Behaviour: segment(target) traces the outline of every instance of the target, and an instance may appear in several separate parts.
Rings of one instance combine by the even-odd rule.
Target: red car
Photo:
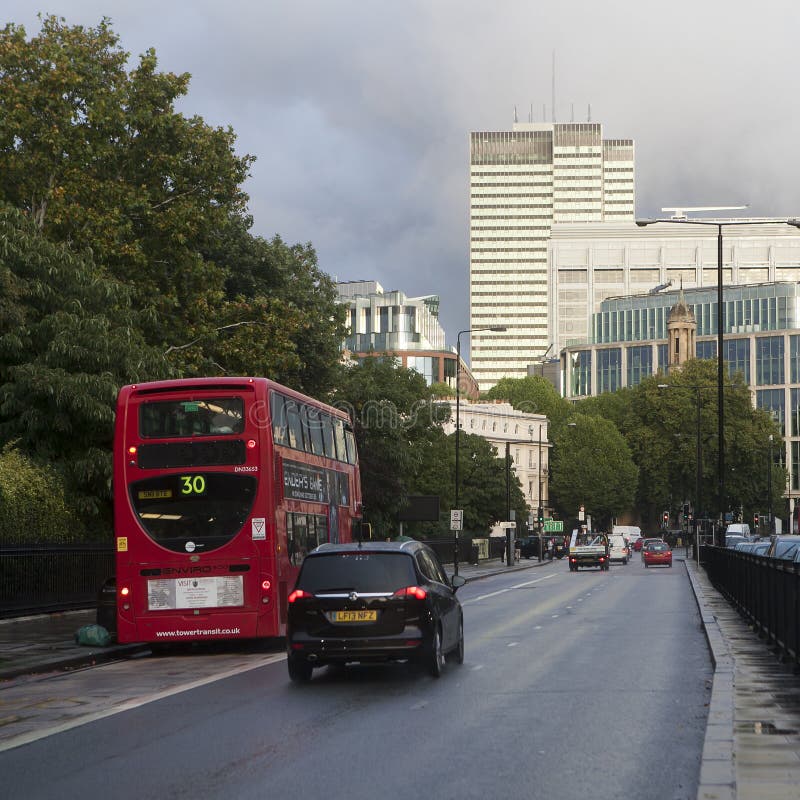
[[[645,567],[653,565],[665,565],[672,568],[672,551],[669,545],[664,542],[653,542],[645,545],[643,551],[643,559]]]

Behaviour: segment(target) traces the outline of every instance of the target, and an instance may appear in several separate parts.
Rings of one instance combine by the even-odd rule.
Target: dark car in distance
[[[461,576],[448,577],[434,551],[423,543],[412,541],[368,542],[356,544],[324,544],[309,553],[304,560],[294,588],[288,597],[287,648],[289,677],[296,682],[309,681],[315,667],[353,662],[409,661],[421,665],[434,677],[441,676],[446,656],[460,664],[464,657],[463,613],[455,592],[466,580]]]

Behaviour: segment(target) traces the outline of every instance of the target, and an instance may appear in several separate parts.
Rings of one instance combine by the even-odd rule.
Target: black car
[[[539,554],[540,540],[538,536],[527,536],[516,540],[516,547],[519,551],[520,557],[528,559],[533,558],[538,558]],[[546,539],[542,539],[543,544],[546,543]]]
[[[464,656],[463,615],[455,590],[466,582],[462,575],[449,579],[432,549],[418,541],[400,542],[366,542],[358,544],[323,544],[305,557],[293,591],[288,598],[287,645],[289,677],[295,682],[309,681],[315,667],[334,663],[388,661],[410,661],[423,665],[433,677],[440,677],[446,656],[461,664]]]

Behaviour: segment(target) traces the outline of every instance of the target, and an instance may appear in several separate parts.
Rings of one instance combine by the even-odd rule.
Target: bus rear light
[[[269,591],[271,588],[271,584],[270,580],[266,579],[264,581],[263,579],[261,586],[263,591]]]
[[[262,604],[268,604],[270,601],[270,596],[268,595],[264,595],[261,600]]]
[[[128,449],[128,453],[132,456],[134,456],[137,452],[137,447],[135,446],[130,446]]]
[[[293,603],[299,599],[307,599],[313,597],[313,595],[300,589],[298,589],[291,592],[288,597],[288,602]]]
[[[125,586],[124,586],[120,588],[120,595],[123,597],[127,597],[130,593],[129,587]]]
[[[246,444],[247,448],[253,450],[256,446],[256,441],[252,439],[248,439]]]

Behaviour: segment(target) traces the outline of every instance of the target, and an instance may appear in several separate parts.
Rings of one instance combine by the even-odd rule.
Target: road
[[[466,663],[448,666],[439,681],[399,665],[316,671],[310,685],[290,685],[281,653],[210,653],[142,659],[9,687],[0,694],[5,713],[25,696],[29,743],[0,752],[0,769],[6,796],[32,798],[140,797],[243,798],[290,797],[360,800],[379,797],[494,798],[624,798],[677,800],[696,796],[712,669],[684,566],[645,570],[638,556],[626,566],[614,565],[610,572],[569,572],[565,562],[473,582],[459,590],[465,613]],[[61,704],[69,710],[56,721],[46,713]],[[29,710],[38,703],[44,709],[40,720]]]

